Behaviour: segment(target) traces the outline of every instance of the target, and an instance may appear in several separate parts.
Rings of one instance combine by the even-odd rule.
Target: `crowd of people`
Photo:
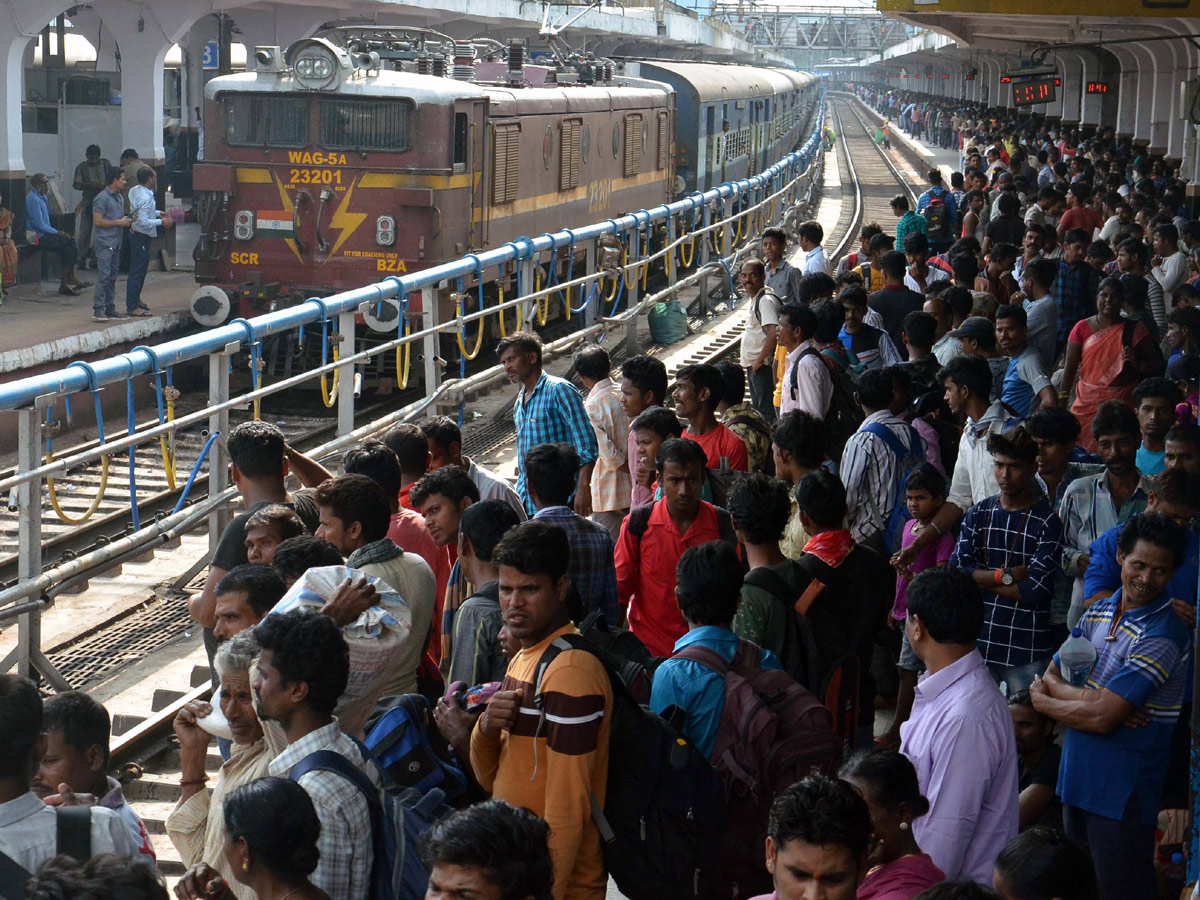
[[[866,89],[864,100],[910,124],[963,151],[963,168],[948,180],[936,169],[915,207],[896,197],[894,231],[868,223],[856,250],[831,268],[819,223],[803,223],[793,265],[784,232],[769,228],[739,270],[747,317],[738,360],[668,370],[650,354],[613,362],[602,346],[586,345],[572,360],[582,388],[545,370],[540,337],[524,330],[503,338],[495,352],[515,388],[516,482],[464,457],[460,427],[446,416],[398,426],[352,447],[331,469],[288,446],[278,428],[258,420],[237,427],[226,442],[243,508],[224,530],[190,614],[205,630],[217,696],[178,713],[181,794],[165,825],[188,870],[175,891],[180,898],[388,898],[391,875],[411,889],[391,814],[406,768],[384,764],[380,731],[393,711],[425,708],[439,766],[464,778],[446,797],[459,809],[424,828],[419,847],[430,896],[601,900],[611,877],[628,897],[1004,898],[1010,900],[1158,898],[1156,859],[1171,858],[1186,819],[1200,506],[1200,430],[1195,421],[1200,370],[1200,224],[1183,219],[1180,188],[1160,162],[1103,134],[1068,147],[1001,115],[947,115],[934,104]],[[80,693],[43,700],[30,682],[4,675],[0,680],[0,897],[16,871],[32,897],[163,896],[146,830],[108,773],[108,713]],[[628,811],[630,756],[674,767],[670,792],[646,782],[640,841],[671,837],[687,857],[686,821],[726,820],[718,853],[696,832],[694,872],[668,883],[624,831],[615,812]],[[692,797],[686,815],[670,819],[659,806],[670,793]],[[659,747],[630,745],[650,733],[672,735]]]

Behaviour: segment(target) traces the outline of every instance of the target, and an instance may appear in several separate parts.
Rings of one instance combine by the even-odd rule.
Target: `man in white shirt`
[[[73,794],[59,795],[48,805],[31,790],[33,778],[46,751],[46,737],[43,731],[43,704],[39,691],[30,680],[14,675],[0,675],[0,732],[4,737],[0,744],[0,897],[17,900],[25,895],[20,887],[26,874],[33,874],[46,859],[57,854],[58,807],[78,803]],[[95,806],[90,808],[89,838],[91,855],[110,853],[136,857],[139,851],[124,820],[113,810]]]
[[[1173,310],[1173,292],[1188,279],[1189,272],[1187,256],[1178,249],[1179,232],[1173,224],[1160,224],[1153,229],[1152,245],[1153,253],[1151,274],[1155,281],[1161,286],[1163,294],[1163,310],[1168,311]],[[1166,329],[1165,315],[1162,321],[1158,321],[1159,315],[1154,316],[1161,331]]]
[[[1027,316],[1027,344],[1035,349],[1046,371],[1052,371],[1055,360],[1059,310],[1051,289],[1058,274],[1058,267],[1054,262],[1044,259],[1035,259],[1024,267],[1020,277],[1020,287],[1024,295],[1023,306]]]
[[[168,229],[174,226],[174,220],[155,208],[156,172],[150,166],[141,166],[136,173],[137,183],[129,191],[130,213],[130,262],[127,283],[126,310],[129,315],[137,317],[146,317],[150,315],[149,308],[141,299],[141,292],[148,268],[151,242],[156,235],[158,226]]]
[[[824,236],[822,226],[814,220],[809,220],[801,224],[797,231],[799,243],[805,254],[801,268],[802,275],[815,274],[830,274],[828,261],[821,245]]]
[[[823,420],[832,398],[833,384],[828,369],[814,348],[812,339],[817,329],[817,318],[813,311],[806,307],[787,305],[780,309],[780,319],[778,329],[779,341],[787,350],[782,389],[780,411],[781,416],[793,410],[801,410]]]
[[[780,298],[765,283],[766,272],[764,263],[756,259],[748,259],[742,265],[739,276],[749,303],[746,325],[741,337],[740,348],[740,364],[746,371],[751,403],[768,424],[775,419],[773,362],[777,340],[776,329],[779,319]]]

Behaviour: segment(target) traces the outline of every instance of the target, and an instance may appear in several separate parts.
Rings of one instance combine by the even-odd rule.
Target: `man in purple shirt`
[[[1017,834],[1019,821],[1017,756],[1011,716],[976,647],[984,618],[982,593],[969,574],[957,569],[933,568],[920,573],[910,584],[905,629],[912,649],[928,670],[917,684],[911,718],[901,727],[901,751],[914,764],[922,791],[930,801],[930,812],[913,822],[913,837],[949,879],[967,877],[990,887],[995,860],[1008,841]]]

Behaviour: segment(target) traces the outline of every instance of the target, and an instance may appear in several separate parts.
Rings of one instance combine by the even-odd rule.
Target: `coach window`
[[[226,128],[226,143],[232,146],[278,147],[305,147],[308,143],[308,105],[304,98],[265,95],[242,94],[225,97],[224,112]]]
[[[329,149],[366,151],[370,150],[407,151],[410,147],[411,101],[394,99],[370,101],[350,101],[342,98],[337,100],[325,99],[319,101],[321,147]]]
[[[465,171],[467,161],[468,133],[468,116],[464,113],[456,113],[454,120],[454,149],[453,164],[455,173],[460,173]]]

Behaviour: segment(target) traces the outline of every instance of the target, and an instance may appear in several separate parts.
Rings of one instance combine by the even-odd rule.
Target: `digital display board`
[[[1086,83],[1086,94],[1104,94],[1108,93],[1109,87],[1108,82],[1096,81]]]
[[[1013,102],[1015,106],[1023,106],[1048,103],[1056,101],[1055,78],[1050,78],[1032,80],[1013,84]]]

